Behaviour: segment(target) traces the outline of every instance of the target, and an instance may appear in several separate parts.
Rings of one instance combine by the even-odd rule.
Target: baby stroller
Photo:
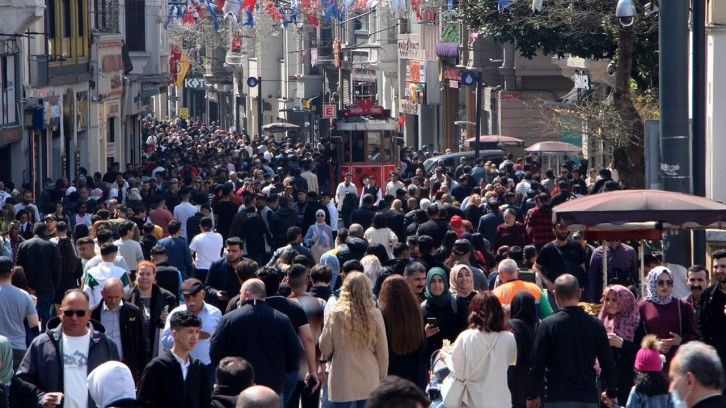
[[[436,350],[431,357],[430,364],[431,370],[430,381],[427,387],[426,391],[429,397],[432,402],[430,406],[432,408],[444,408],[441,392],[441,385],[446,377],[451,373],[444,361],[439,358],[440,350]]]

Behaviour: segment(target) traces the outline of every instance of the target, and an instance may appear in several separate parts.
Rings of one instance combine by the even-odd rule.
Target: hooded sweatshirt
[[[109,361],[99,366],[90,373],[87,378],[88,389],[91,397],[97,406],[101,408],[105,408],[117,404],[122,401],[134,401],[136,396],[134,380],[130,371],[124,364],[117,361]]]

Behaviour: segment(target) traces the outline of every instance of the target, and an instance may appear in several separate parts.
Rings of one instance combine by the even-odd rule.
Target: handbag
[[[441,391],[443,398],[443,403],[446,408],[460,408],[470,378],[463,379],[455,378],[455,375],[449,375],[444,381],[442,385]],[[496,344],[500,337],[499,333],[487,351],[483,355],[471,371],[472,375],[476,373],[481,367]]]

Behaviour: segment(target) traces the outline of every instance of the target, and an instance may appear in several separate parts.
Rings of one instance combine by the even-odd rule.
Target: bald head
[[[243,283],[240,292],[241,298],[245,300],[245,301],[253,299],[260,300],[264,300],[266,297],[266,287],[263,281],[259,279],[249,279]]]
[[[355,237],[362,238],[364,234],[364,230],[361,224],[352,224],[349,228],[349,236],[353,236]]]
[[[101,292],[103,299],[104,303],[109,310],[114,310],[120,305],[122,298],[124,294],[124,286],[121,280],[117,278],[110,278],[104,282]]]
[[[280,408],[280,396],[271,389],[264,386],[256,385],[242,391],[237,398],[236,408]]]
[[[573,302],[577,303],[579,301],[580,293],[580,287],[577,278],[570,274],[563,274],[556,279],[554,283],[555,285],[555,293],[557,297],[558,303],[563,302]]]

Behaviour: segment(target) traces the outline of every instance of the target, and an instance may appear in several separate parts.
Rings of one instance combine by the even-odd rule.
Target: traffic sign
[[[477,74],[475,71],[469,70],[465,70],[461,72],[461,81],[462,85],[467,86],[473,86],[477,84],[478,80]]]
[[[252,88],[256,87],[258,85],[258,81],[259,82],[257,77],[248,77],[247,81],[247,85]]]
[[[324,104],[323,107],[323,118],[333,118],[336,116],[335,113],[335,105],[333,104]]]

